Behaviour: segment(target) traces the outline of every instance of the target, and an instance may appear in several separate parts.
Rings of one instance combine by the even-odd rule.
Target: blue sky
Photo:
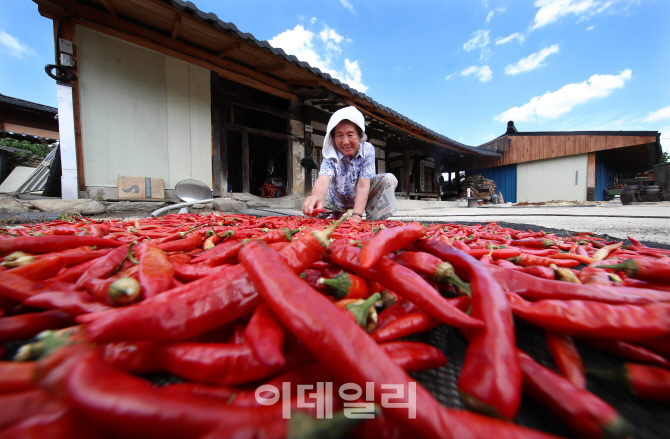
[[[469,145],[479,145],[505,132],[507,120],[514,120],[519,131],[643,130],[660,131],[665,151],[670,151],[670,0],[548,0],[526,1],[480,0],[367,1],[345,0],[293,1],[259,0],[194,0],[199,9],[216,14],[222,20],[234,23],[239,29],[284,50],[334,76],[386,106],[435,131]],[[0,93],[47,105],[56,106],[55,82],[44,73],[44,65],[53,62],[52,22],[38,14],[37,5],[30,0],[0,1]]]

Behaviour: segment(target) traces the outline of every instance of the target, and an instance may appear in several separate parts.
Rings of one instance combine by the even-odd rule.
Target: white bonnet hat
[[[333,158],[337,159],[336,149],[334,144],[330,135],[331,131],[343,120],[348,120],[354,123],[362,130],[363,134],[360,140],[362,142],[367,140],[367,136],[365,133],[365,123],[363,114],[354,106],[349,106],[336,111],[331,117],[328,123],[322,153],[324,158]]]

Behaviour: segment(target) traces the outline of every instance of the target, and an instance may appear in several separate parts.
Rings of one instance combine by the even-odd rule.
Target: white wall
[[[583,154],[517,164],[517,202],[544,202],[556,200],[586,201],[586,185],[588,154]]]
[[[196,179],[212,187],[210,71],[77,25],[77,41],[80,111],[85,182],[87,187],[117,187],[118,175],[162,178],[167,190],[183,179]]]

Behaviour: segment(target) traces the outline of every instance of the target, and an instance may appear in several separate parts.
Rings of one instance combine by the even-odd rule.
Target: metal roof
[[[329,81],[339,87],[352,93],[383,111],[396,117],[436,137],[444,142],[448,143],[474,153],[487,156],[499,157],[502,155],[493,151],[473,146],[467,145],[440,134],[420,124],[393,110],[378,103],[368,96],[363,93],[356,90],[346,84],[326,73],[293,56],[288,54],[282,49],[273,47],[266,41],[256,39],[252,34],[240,31],[234,24],[220,20],[216,14],[203,12],[196,5],[189,1],[175,0],[161,0],[179,9],[190,13],[202,20],[206,22],[214,25],[264,49],[269,51],[275,55],[284,59]]]
[[[44,105],[31,102],[15,98],[0,94],[0,103],[4,103],[15,106],[28,109],[46,112],[54,114],[57,114],[58,112],[57,108],[51,107]]]

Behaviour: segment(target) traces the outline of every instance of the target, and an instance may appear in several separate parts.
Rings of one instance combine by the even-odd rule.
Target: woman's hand
[[[314,209],[321,209],[325,207],[325,199],[330,182],[330,177],[321,174],[317,179],[312,190],[312,194],[305,199],[303,203],[302,210],[303,214],[307,216],[314,216]]]
[[[314,209],[320,209],[324,208],[325,204],[324,199],[320,197],[315,195],[311,195],[305,199],[303,203],[302,210],[303,214],[307,216],[314,216],[313,213]]]

